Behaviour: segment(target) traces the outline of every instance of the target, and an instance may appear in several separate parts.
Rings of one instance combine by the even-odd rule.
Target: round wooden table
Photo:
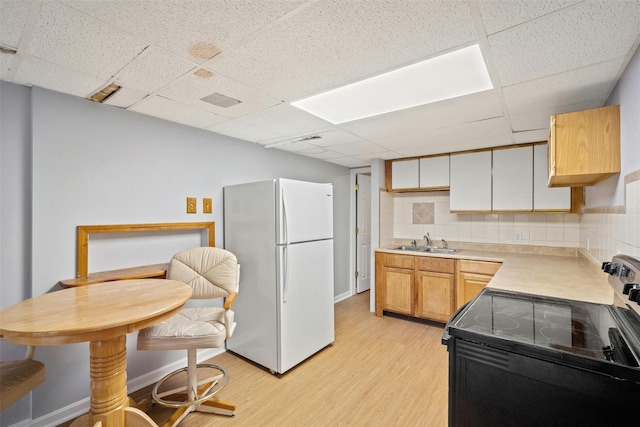
[[[0,311],[0,334],[13,343],[37,346],[59,345],[90,341],[90,361],[91,393],[90,413],[81,422],[93,426],[100,422],[102,427],[156,425],[144,412],[129,406],[126,382],[126,334],[160,322],[176,314],[191,296],[192,288],[188,285],[178,281],[159,279],[142,279],[105,282],[86,286],[66,289],[28,299]]]

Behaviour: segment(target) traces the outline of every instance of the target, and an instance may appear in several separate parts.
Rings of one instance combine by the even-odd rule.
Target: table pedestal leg
[[[91,394],[89,426],[93,426],[98,421],[102,422],[102,427],[125,426],[125,414],[124,410],[129,404],[127,393],[126,354],[126,335],[114,339],[105,341],[91,341],[90,346],[90,362]]]

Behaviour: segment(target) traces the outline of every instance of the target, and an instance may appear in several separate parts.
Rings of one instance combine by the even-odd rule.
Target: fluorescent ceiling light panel
[[[303,99],[291,103],[295,106],[334,124],[342,123],[426,104],[488,90],[493,88],[485,63],[478,45],[477,44],[408,66]]]

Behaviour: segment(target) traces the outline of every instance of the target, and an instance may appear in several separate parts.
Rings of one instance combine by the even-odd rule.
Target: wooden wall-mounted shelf
[[[88,257],[89,235],[96,234],[123,233],[161,231],[188,230],[204,229],[208,231],[208,246],[215,247],[215,222],[191,222],[187,223],[130,224],[106,225],[85,225],[77,227],[77,278],[61,280],[60,284],[65,287],[72,287],[107,281],[149,278],[165,278],[166,274],[168,263],[155,264],[93,273],[89,274],[88,269]]]

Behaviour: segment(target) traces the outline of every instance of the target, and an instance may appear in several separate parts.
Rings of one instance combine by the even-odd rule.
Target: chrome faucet
[[[411,246],[414,247],[416,247],[417,246],[416,241],[417,240],[412,240],[411,242]]]
[[[448,244],[445,239],[441,239],[442,243],[442,247],[443,249],[447,249],[448,248]]]
[[[430,247],[431,245],[431,239],[429,234],[428,232],[425,236],[424,234],[424,240],[426,241],[427,247]]]

